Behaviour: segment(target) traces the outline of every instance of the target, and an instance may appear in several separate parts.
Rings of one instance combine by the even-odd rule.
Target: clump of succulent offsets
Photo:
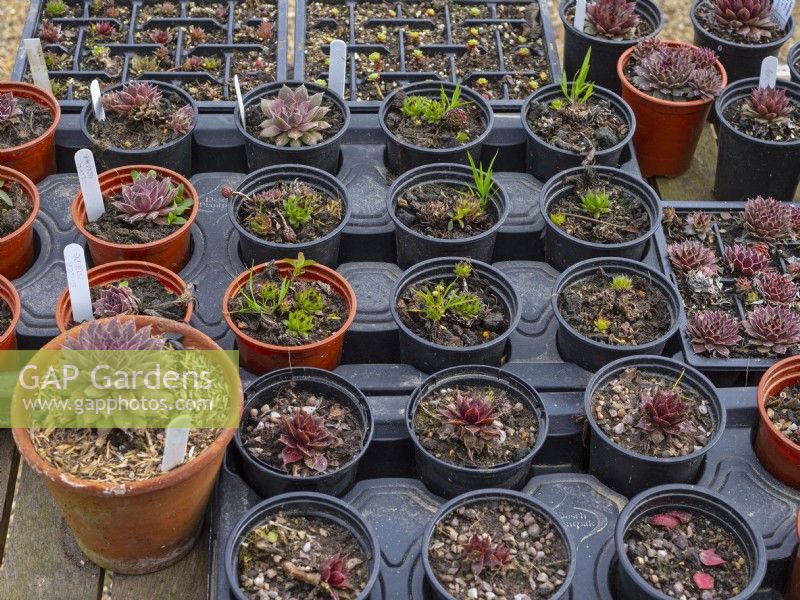
[[[420,124],[424,123],[435,126],[443,126],[456,131],[455,139],[462,144],[468,141],[469,137],[465,129],[468,119],[467,113],[464,109],[470,102],[461,98],[461,88],[458,84],[449,97],[442,86],[439,97],[435,98],[419,95],[406,96],[402,103],[401,112],[408,119],[415,123]]]
[[[626,74],[633,84],[640,90],[656,98],[673,101],[687,101],[700,99],[709,100],[719,95],[722,89],[722,79],[716,67],[716,54],[709,49],[690,46],[673,46],[652,37],[641,42],[636,46]]]
[[[691,342],[693,351],[698,354],[715,354],[724,358],[730,356],[731,349],[737,346],[743,340],[739,333],[740,328],[738,320],[724,312],[716,310],[705,310],[697,313],[689,318],[686,329],[687,334]]]
[[[260,132],[259,137],[279,146],[299,147],[316,145],[324,139],[323,131],[331,127],[325,118],[331,107],[322,105],[324,93],[320,92],[309,96],[305,85],[299,86],[293,90],[285,84],[274,98],[261,98],[260,107],[264,120],[259,124]]]
[[[636,2],[625,0],[596,0],[586,5],[586,19],[584,29],[587,33],[615,40],[632,39],[635,35],[636,29],[641,19],[636,12]]]
[[[159,177],[157,173],[151,170],[145,174],[135,171],[131,171],[132,185],[122,185],[120,200],[113,201],[112,205],[118,209],[127,223],[135,223],[143,220],[150,221],[158,225],[182,225],[186,223],[186,218],[182,215],[193,206],[193,200],[189,197],[185,197],[183,183],[175,186],[170,177]]]
[[[763,37],[770,38],[778,27],[772,15],[772,0],[713,0],[713,15],[718,27],[752,42],[759,42]]]

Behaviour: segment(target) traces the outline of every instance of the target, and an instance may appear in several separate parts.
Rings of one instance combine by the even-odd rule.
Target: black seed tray
[[[547,2],[543,0],[513,0],[490,2],[464,0],[439,3],[411,2],[382,3],[298,0],[296,4],[294,70],[295,80],[327,79],[327,67],[324,62],[329,52],[329,39],[338,37],[348,44],[345,95],[354,111],[375,111],[380,103],[380,94],[387,95],[396,87],[411,82],[433,79],[460,81],[486,95],[496,110],[519,110],[524,100],[534,90],[526,86],[531,78],[539,85],[560,81],[561,74]],[[471,28],[478,29],[480,64],[463,63]],[[383,64],[378,84],[365,80],[375,70],[367,57],[374,52],[380,53]],[[516,53],[521,48],[527,48],[530,57],[523,60]],[[411,55],[416,48],[423,53],[422,59]],[[470,15],[469,9],[475,7],[480,11],[477,16]],[[475,83],[482,77],[488,82],[482,87]],[[437,13],[429,17],[424,11],[433,8]],[[517,40],[518,35],[526,36],[523,44]],[[375,36],[384,31],[384,37]]]
[[[179,13],[167,18],[151,13],[157,0],[115,0],[122,13],[111,18],[103,11],[94,13],[91,0],[66,0],[69,10],[63,17],[49,19],[71,37],[51,45],[42,41],[44,51],[63,58],[64,63],[50,69],[50,80],[63,89],[54,90],[65,113],[80,112],[89,97],[89,83],[96,78],[104,85],[139,78],[161,80],[182,87],[194,97],[201,112],[232,112],[235,102],[233,75],[239,75],[243,93],[262,83],[286,79],[288,15],[286,0],[229,0],[207,1],[175,0]],[[139,70],[136,57],[151,57],[160,45],[149,38],[153,29],[169,30],[172,39],[164,46],[167,51],[158,70]],[[35,0],[31,3],[22,38],[37,37],[41,21],[49,18],[44,13],[46,0]],[[26,56],[21,46],[11,75],[13,80],[30,80]],[[92,37],[91,26],[101,22],[113,23],[118,33],[113,39]],[[91,61],[91,48],[96,45],[108,46],[114,64],[102,64]],[[203,43],[193,44],[187,32],[191,26],[203,29],[207,33]],[[218,65],[184,66],[185,61],[192,56],[220,61]],[[254,33],[264,19],[272,25],[272,36],[265,40]],[[253,62],[260,55],[267,63],[263,69],[253,69]],[[227,16],[214,15],[216,6],[227,8]]]
[[[363,390],[377,419],[374,439],[363,461],[356,487],[345,497],[372,525],[381,545],[381,574],[371,600],[421,600],[427,598],[420,556],[421,537],[426,525],[443,500],[429,493],[414,476],[412,447],[406,432],[403,414],[411,392],[424,376],[414,369],[403,365],[383,372],[378,380],[373,367],[353,365],[341,367],[336,371]],[[612,540],[617,516],[628,500],[585,473],[588,450],[582,446],[582,430],[571,417],[583,409],[583,391],[542,393],[542,398],[551,421],[546,442],[533,465],[533,477],[523,490],[551,508],[563,521],[577,549],[577,566],[571,597],[575,600],[614,600],[610,574],[617,563]],[[719,391],[728,412],[728,427],[719,444],[709,452],[706,465],[698,482],[722,494],[753,523],[765,540],[770,565],[758,600],[778,600],[782,595],[796,543],[794,530],[800,491],[787,488],[770,476],[759,463],[751,446],[751,430],[757,420],[755,388],[730,388]],[[235,450],[229,449],[218,486],[212,511],[214,543],[217,550],[214,579],[219,600],[230,597],[221,556],[230,530],[246,510],[261,500],[242,477]],[[513,370],[536,387],[541,381],[535,365],[523,365]]]
[[[701,356],[693,351],[683,325],[679,333],[679,340],[685,361],[708,376],[718,385],[756,385],[762,374],[779,359],[763,357],[742,358],[728,358]],[[704,201],[692,202],[676,201],[672,202],[664,201],[663,208],[674,208],[680,216],[684,216],[695,211],[703,211],[713,215],[723,212],[734,213],[743,211],[744,202],[720,202]],[[677,280],[667,257],[667,241],[663,227],[658,229],[655,236],[661,268],[677,286]],[[745,308],[742,302],[737,300],[736,309],[740,318],[745,317]],[[720,258],[724,245],[715,226],[715,234]],[[734,278],[723,278],[723,285],[727,287],[735,285]],[[787,265],[782,261],[778,268],[780,272],[785,273]],[[794,251],[800,257],[800,245]],[[686,324],[686,318],[682,321]]]

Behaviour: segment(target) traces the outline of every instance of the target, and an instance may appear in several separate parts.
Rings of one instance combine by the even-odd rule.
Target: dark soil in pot
[[[5,115],[6,111],[10,116],[0,120],[0,149],[5,149],[17,147],[32,141],[39,137],[46,132],[53,122],[53,115],[48,108],[28,98],[14,97],[12,92],[0,93],[0,107]]]
[[[478,468],[486,468],[518,461],[525,457],[537,443],[538,416],[507,390],[501,387],[482,385],[455,385],[437,388],[419,401],[413,417],[413,427],[421,446],[436,458],[454,465]]]
[[[504,592],[504,597],[513,598],[523,595],[531,599],[541,600],[548,599],[558,594],[566,580],[570,564],[570,552],[558,528],[541,514],[519,502],[504,498],[495,498],[456,507],[452,512],[442,517],[435,527],[427,551],[429,564],[440,585],[454,598],[459,600],[495,598]]]
[[[769,397],[765,402],[765,406],[767,415],[784,437],[800,447],[800,385],[795,385],[783,389],[778,395]]]
[[[8,329],[13,319],[12,311],[10,307],[6,301],[0,298],[0,336],[4,334]]]
[[[335,471],[348,462],[361,450],[364,440],[364,433],[359,418],[350,406],[331,395],[299,389],[289,382],[258,409],[251,408],[241,431],[242,442],[246,450],[257,460],[280,472],[296,477],[307,477]]]
[[[597,389],[591,398],[591,414],[600,429],[616,444],[628,450],[646,456],[666,458],[684,456],[699,450],[708,443],[716,429],[711,415],[710,400],[694,388],[681,383],[680,378],[673,380],[631,366]]]
[[[345,209],[342,199],[327,194],[315,187],[297,179],[281,181],[268,189],[251,195],[240,195],[242,201],[237,212],[237,220],[247,231],[260,238],[274,243],[289,244],[309,242],[323,237],[335,229],[342,221]]]
[[[601,343],[618,346],[642,345],[652,341],[667,333],[672,325],[672,317],[667,299],[659,288],[642,276],[634,275],[611,276],[598,269],[595,273],[573,283],[561,291],[558,298],[558,308],[566,322],[579,333],[586,337]]]
[[[722,523],[703,514],[677,510],[669,510],[638,519],[628,528],[624,539],[628,558],[638,574],[658,591],[669,596],[704,599],[722,599],[735,597],[747,587],[751,577],[747,557],[739,541]]]
[[[269,344],[286,347],[304,345],[326,339],[340,329],[347,318],[348,308],[344,298],[335,292],[325,283],[308,279],[281,276],[273,263],[265,269],[251,275],[250,281],[228,303],[228,310],[241,331],[250,337]]]
[[[702,0],[693,7],[695,17],[702,28],[718,37],[733,43],[752,45],[756,46],[770,43],[786,36],[786,31],[778,27],[773,21],[771,15],[763,19],[769,26],[755,27],[736,29],[729,26],[715,17],[714,0]]]
[[[452,277],[434,282],[413,283],[405,289],[396,304],[396,310],[402,322],[415,334],[438,345],[457,347],[474,346],[491,341],[507,330],[510,322],[510,316],[504,304],[492,290],[490,283],[474,272],[467,262],[456,264],[456,271]]]
[[[240,588],[246,598],[257,600],[275,592],[281,597],[303,598],[309,600],[321,600],[355,598],[365,587],[369,579],[368,557],[364,555],[360,545],[351,532],[333,520],[281,512],[269,516],[269,520],[252,529],[243,540],[238,551],[238,573]]]
[[[0,178],[0,239],[9,235],[21,227],[27,220],[33,208],[32,202],[26,194],[21,186],[16,182],[5,182]]]

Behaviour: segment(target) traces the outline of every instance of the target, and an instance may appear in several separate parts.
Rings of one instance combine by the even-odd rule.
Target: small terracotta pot
[[[161,177],[170,177],[175,184],[183,184],[186,196],[193,198],[193,206],[185,224],[169,235],[159,240],[143,244],[117,244],[100,239],[87,231],[85,225],[87,219],[82,195],[79,191],[71,205],[71,212],[74,223],[82,235],[86,238],[92,259],[96,265],[117,261],[142,261],[154,263],[176,272],[183,268],[189,260],[191,229],[199,210],[199,198],[197,192],[188,179],[171,170],[155,166],[141,165],[133,165],[128,167],[113,169],[99,174],[100,189],[104,198],[109,198],[119,192],[122,186],[132,184],[131,171],[135,170],[142,173],[153,170]]]
[[[1,82],[0,87],[0,94],[12,92],[15,97],[28,98],[47,108],[51,112],[53,120],[49,128],[39,137],[20,146],[0,150],[0,164],[20,172],[36,183],[56,172],[56,161],[54,140],[56,128],[60,120],[61,112],[57,99],[51,94],[34,85],[20,82]]]
[[[40,210],[40,197],[36,185],[27,177],[23,174],[10,168],[0,166],[0,180],[4,180],[7,186],[10,181],[18,183],[32,204],[32,209],[28,218],[21,227],[4,237],[0,238],[0,274],[10,279],[15,279],[23,275],[32,265],[34,258],[33,233],[33,226]]]
[[[141,574],[157,571],[175,563],[188,553],[198,537],[209,500],[228,444],[235,433],[235,428],[225,428],[211,445],[192,461],[151,479],[115,484],[83,480],[55,469],[38,454],[32,443],[27,429],[15,428],[13,434],[16,445],[30,467],[43,479],[75,536],[79,546],[91,561],[106,569],[125,574]],[[186,324],[149,316],[122,316],[122,320],[135,320],[138,327],[150,325],[156,333],[173,332],[179,334],[188,348],[207,350],[222,350],[211,338]],[[90,325],[85,323],[53,339],[43,349],[60,349],[65,338]],[[243,398],[240,388],[236,405],[237,415],[241,414]]]
[[[186,283],[173,271],[152,263],[133,261],[119,261],[98,266],[88,270],[89,288],[109,284],[139,276],[151,276],[155,278],[170,292],[179,295],[186,289]],[[62,333],[67,331],[67,327],[72,321],[72,310],[70,296],[66,287],[57,298],[55,316],[58,328]],[[193,313],[194,303],[189,303],[183,321],[188,323]]]
[[[16,327],[20,318],[21,310],[21,303],[20,298],[13,284],[0,274],[0,299],[4,300],[10,308],[12,313],[12,319],[10,324],[6,331],[0,333],[0,351],[5,350],[16,350]]]
[[[710,109],[714,103],[713,99],[682,102],[664,100],[653,97],[638,89],[630,83],[624,73],[625,68],[636,46],[627,49],[621,56],[617,64],[617,74],[622,85],[622,97],[634,111],[637,123],[633,141],[641,172],[644,177],[657,176],[675,177],[685,172],[689,167]],[[723,88],[727,83],[727,75],[721,63],[717,60],[716,65],[722,79]],[[665,41],[669,46],[678,47],[692,45],[674,41]]]
[[[348,312],[345,322],[334,334],[321,341],[297,346],[279,346],[265,343],[249,336],[236,326],[234,319],[228,312],[228,303],[249,280],[250,271],[243,272],[230,283],[223,297],[222,306],[223,316],[236,337],[241,367],[254,374],[262,374],[278,369],[290,367],[313,367],[331,370],[335,369],[340,363],[345,333],[350,326],[356,314],[356,296],[353,289],[344,277],[328,267],[317,263],[305,269],[301,278],[323,282],[331,286],[332,290],[345,299]],[[282,276],[288,275],[293,267],[287,262],[282,260],[275,263]],[[256,273],[263,271],[269,263],[255,266],[252,270]]]
[[[759,423],[755,443],[755,451],[762,465],[775,477],[787,485],[800,490],[800,446],[792,442],[780,432],[767,415],[765,403],[768,398],[779,393],[784,389],[800,382],[800,356],[793,356],[777,362],[764,373],[757,388],[757,398],[759,414]]]
[[[786,591],[785,600],[800,600],[800,549],[799,547],[796,555]],[[800,542],[800,512],[798,512],[797,525],[797,537]]]

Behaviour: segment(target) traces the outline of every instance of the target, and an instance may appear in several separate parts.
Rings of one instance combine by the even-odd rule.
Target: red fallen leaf
[[[698,589],[703,590],[709,590],[713,589],[714,585],[714,578],[710,574],[698,571],[693,575],[693,579]]]
[[[678,519],[681,523],[685,524],[691,521],[691,515],[688,513],[680,511],[670,511],[668,514]]]
[[[707,549],[700,552],[699,558],[701,563],[706,566],[714,567],[726,563],[726,560],[724,559],[716,553],[715,549]]]
[[[680,518],[679,513],[673,512],[667,512],[654,515],[648,518],[647,520],[649,524],[667,529],[672,529],[679,526],[684,521]]]

